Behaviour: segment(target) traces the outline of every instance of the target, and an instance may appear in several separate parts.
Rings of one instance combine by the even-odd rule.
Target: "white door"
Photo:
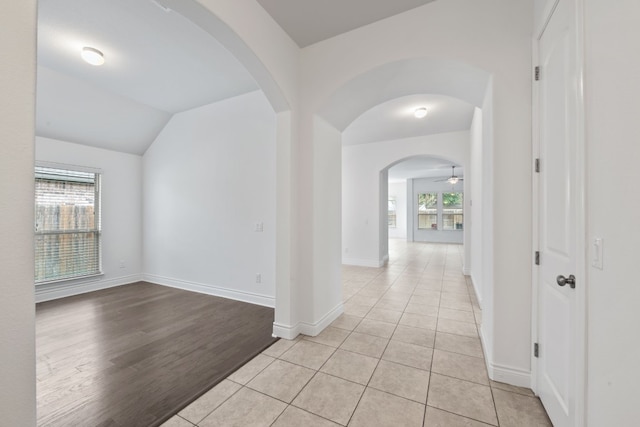
[[[537,391],[555,427],[576,426],[582,423],[583,370],[584,342],[583,298],[585,285],[582,262],[584,229],[582,189],[585,180],[581,177],[582,163],[581,94],[576,22],[576,0],[560,0],[538,42],[539,61],[538,102],[540,166],[539,183],[539,232],[540,260],[538,290],[538,338]],[[572,282],[571,277],[575,277],[575,288]]]

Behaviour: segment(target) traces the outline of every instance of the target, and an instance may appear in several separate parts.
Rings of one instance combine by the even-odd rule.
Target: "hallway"
[[[489,381],[477,329],[482,317],[471,286],[462,274],[462,245],[408,243],[403,240],[390,240],[390,264],[382,268],[343,266],[343,295],[346,312],[317,337],[300,337],[292,341],[281,339],[166,423],[164,427],[249,426],[437,426],[540,426],[551,425],[538,399],[529,390]]]

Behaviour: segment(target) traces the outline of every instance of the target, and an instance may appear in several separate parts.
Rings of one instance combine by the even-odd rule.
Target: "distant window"
[[[442,205],[443,203],[442,218],[443,230],[463,230],[463,193],[442,193]]]
[[[35,282],[40,283],[100,274],[101,266],[100,174],[42,167],[36,167],[35,172]]]
[[[388,203],[388,227],[391,228],[396,228],[397,226],[396,204],[396,200],[393,198],[389,198]]]
[[[438,201],[437,193],[423,193],[418,195],[418,229],[431,229],[438,230],[437,219],[437,199]]]

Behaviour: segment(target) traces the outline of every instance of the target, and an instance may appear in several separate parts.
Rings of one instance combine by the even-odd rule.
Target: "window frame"
[[[418,209],[417,216],[417,230],[431,230],[436,231],[440,229],[440,225],[438,219],[439,203],[440,199],[439,192],[435,191],[428,191],[424,192],[418,192],[416,199],[417,203],[416,204]],[[425,204],[425,209],[424,213],[421,213],[420,200],[420,196],[424,194],[425,195],[435,195],[435,204],[432,206],[426,206]],[[422,216],[427,217],[427,222],[429,217],[435,217],[435,222],[431,221],[431,227],[421,227],[421,220],[420,222]],[[436,212],[430,212],[434,210]],[[432,226],[435,224],[435,227]]]
[[[61,177],[58,181],[70,183],[83,181],[83,177],[79,174],[92,174],[94,191],[93,202],[93,228],[77,228],[66,230],[38,230],[38,218],[35,213],[38,208],[37,193],[34,200],[34,265],[37,269],[38,261],[42,258],[38,258],[37,242],[38,236],[68,235],[87,234],[93,235],[95,240],[95,258],[93,254],[88,259],[93,258],[92,264],[96,266],[88,271],[75,274],[65,275],[46,276],[38,280],[34,277],[34,286],[40,286],[55,283],[74,281],[103,275],[102,254],[103,250],[102,245],[102,179],[103,173],[101,169],[56,163],[42,162],[36,162],[34,170],[34,188],[39,178],[38,174],[45,177],[47,170],[54,170],[59,173],[50,173],[51,177],[55,175]],[[69,179],[64,179],[65,175]]]

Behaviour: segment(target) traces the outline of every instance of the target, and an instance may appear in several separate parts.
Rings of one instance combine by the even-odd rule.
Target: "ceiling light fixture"
[[[426,117],[427,113],[427,109],[425,107],[421,107],[416,109],[415,108],[414,115],[416,118],[422,118]]]
[[[459,178],[454,176],[449,178],[448,177],[447,182],[454,186],[459,180]]]
[[[82,58],[88,63],[92,65],[97,66],[103,65],[105,61],[103,53],[97,49],[90,47],[83,47],[81,54]]]

